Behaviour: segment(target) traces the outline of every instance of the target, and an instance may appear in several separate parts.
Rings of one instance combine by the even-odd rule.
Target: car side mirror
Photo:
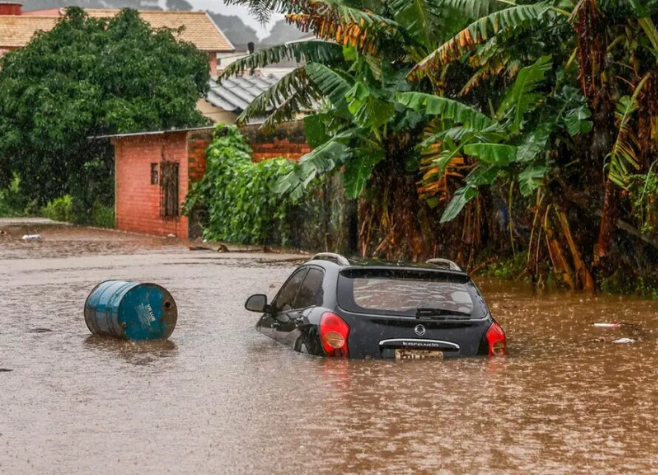
[[[249,311],[261,313],[266,312],[270,309],[267,303],[267,296],[263,294],[256,294],[251,296],[247,300],[245,304],[245,308]]]

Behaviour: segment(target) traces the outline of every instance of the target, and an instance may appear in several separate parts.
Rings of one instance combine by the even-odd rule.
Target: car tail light
[[[327,355],[333,357],[349,357],[348,346],[348,340],[350,329],[346,322],[337,315],[333,313],[328,312],[323,314],[320,324],[320,335],[323,347]]]
[[[488,352],[489,356],[504,356],[508,354],[507,347],[506,338],[503,330],[498,323],[494,322],[490,327],[486,334],[486,338],[488,343]]]

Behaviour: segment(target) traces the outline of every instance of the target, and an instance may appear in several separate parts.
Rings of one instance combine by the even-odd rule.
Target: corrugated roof
[[[187,132],[194,131],[207,130],[211,130],[216,128],[216,126],[204,126],[202,127],[194,127],[164,130],[149,131],[130,133],[113,134],[87,137],[88,140],[93,140],[111,138],[115,138],[134,137],[138,136],[159,135],[174,133]]]
[[[207,101],[213,105],[224,110],[234,112],[241,112],[259,95],[266,90],[279,81],[282,77],[273,74],[269,74],[265,76],[237,76],[217,82],[211,79],[210,85],[210,89],[206,97]]]
[[[139,11],[140,16],[154,28],[166,28],[175,29],[184,28],[178,36],[179,39],[193,43],[199,50],[217,52],[229,52],[234,51],[234,47],[223,33],[205,12],[153,11]],[[0,18],[0,48],[17,48],[26,46],[38,30],[48,31],[54,27],[59,18],[55,16],[2,16]],[[95,18],[107,18],[118,14],[121,10],[101,9],[85,9],[88,15]]]
[[[0,18],[0,48],[18,48],[26,46],[38,30],[48,31],[52,29],[58,21],[57,17],[19,16],[2,15]]]

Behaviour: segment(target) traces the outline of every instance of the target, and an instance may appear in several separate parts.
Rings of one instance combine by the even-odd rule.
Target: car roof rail
[[[450,260],[442,258],[433,258],[426,261],[426,264],[434,265],[438,266],[447,267],[451,270],[456,271],[461,271],[462,269],[454,262]]]
[[[340,254],[328,252],[321,252],[323,253],[318,253],[313,256],[310,260],[324,260],[334,262],[342,266],[346,266],[350,264],[347,258]]]

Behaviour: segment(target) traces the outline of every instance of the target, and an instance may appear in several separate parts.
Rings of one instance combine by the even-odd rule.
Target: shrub
[[[21,185],[21,179],[15,173],[8,187],[0,190],[0,217],[12,217],[29,215],[34,214],[36,201],[30,201],[24,194]]]
[[[297,164],[284,158],[276,158],[253,163],[250,156],[251,150],[243,137],[235,127],[220,124],[216,130],[214,139],[207,151],[207,167],[203,179],[194,185],[188,195],[183,211],[188,215],[197,207],[206,207],[208,211],[208,221],[204,228],[204,238],[243,244],[262,244],[268,242],[272,236],[277,236],[277,240],[285,245],[289,236],[286,217],[294,203],[290,198],[274,192],[273,189],[278,180],[292,171]]]
[[[66,195],[49,202],[46,207],[43,208],[42,212],[44,216],[55,221],[66,222],[71,222],[74,220],[73,209],[73,197],[70,195]]]
[[[91,218],[91,224],[95,226],[106,228],[114,228],[115,224],[115,212],[113,206],[106,206],[96,200],[92,209]]]

